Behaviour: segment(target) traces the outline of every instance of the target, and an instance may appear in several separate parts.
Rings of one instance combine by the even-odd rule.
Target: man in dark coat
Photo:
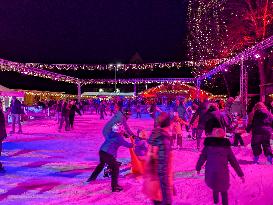
[[[2,110],[2,104],[0,100],[0,156],[1,158],[2,146],[3,141],[7,136],[6,130],[5,126],[5,122],[6,124],[4,114]],[[1,162],[0,163],[0,172],[3,171],[4,171],[4,169]]]
[[[191,127],[197,117],[199,117],[198,124],[196,132],[197,144],[197,149],[200,149],[200,144],[202,135],[205,127],[206,115],[208,109],[209,103],[206,99],[204,102],[200,104],[197,110],[194,114],[190,122]]]
[[[219,192],[221,192],[222,200],[222,205],[228,205],[228,195],[227,191],[228,191],[230,185],[229,178],[229,173],[228,164],[229,162],[244,183],[244,175],[231,149],[231,144],[229,140],[225,138],[225,131],[221,128],[221,124],[217,118],[211,118],[206,121],[205,127],[205,131],[207,135],[207,137],[204,142],[205,147],[204,147],[197,163],[196,169],[199,174],[202,166],[206,161],[205,170],[205,181],[208,186],[213,190],[213,195],[214,203],[218,205],[219,199]]]
[[[259,156],[262,152],[262,148],[260,147],[263,147],[264,155],[266,156],[269,163],[272,164],[272,152],[270,144],[270,141],[272,133],[273,125],[273,117],[266,107],[261,101],[254,106],[252,114],[250,116],[248,125],[246,130],[249,132],[252,130],[252,134],[251,145],[254,156],[254,163],[258,163],[259,157]]]
[[[20,118],[22,113],[21,104],[21,102],[14,96],[13,95],[10,107],[11,114],[12,120],[12,131],[10,132],[11,134],[15,133],[15,125],[17,122],[18,126],[18,133],[22,133],[21,122]]]
[[[70,107],[68,103],[66,102],[68,101],[63,101],[61,112],[61,118],[59,128],[59,132],[61,131],[63,123],[65,122],[65,130],[68,131],[69,131],[69,119]]]
[[[81,113],[80,111],[76,105],[76,102],[75,101],[71,101],[70,106],[71,104],[71,107],[69,111],[69,126],[72,130],[74,125],[75,114],[77,112],[81,117]]]

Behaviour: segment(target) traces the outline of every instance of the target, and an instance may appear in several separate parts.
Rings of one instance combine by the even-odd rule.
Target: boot
[[[254,161],[254,164],[259,164],[259,156],[255,156],[254,159],[253,163]]]
[[[118,186],[112,187],[112,192],[119,192],[123,190],[123,189],[120,185],[116,185]]]
[[[272,156],[267,156],[267,159],[268,163],[272,165]]]

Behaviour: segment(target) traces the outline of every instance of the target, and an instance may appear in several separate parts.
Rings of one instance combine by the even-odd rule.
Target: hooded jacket
[[[273,125],[273,119],[272,114],[266,111],[262,110],[258,110],[256,111],[255,111],[252,122],[247,126],[247,132],[250,132],[251,128],[252,130],[252,134],[254,135],[258,135],[271,136]]]
[[[200,171],[203,164],[206,162],[205,169],[205,181],[208,187],[215,191],[222,192],[227,191],[230,185],[228,164],[229,162],[236,172],[240,177],[244,176],[244,175],[231,149],[231,144],[229,140],[225,138],[213,137],[207,137],[204,142],[205,147],[203,149],[196,166],[196,171]]]
[[[133,144],[126,141],[124,139],[119,133],[111,132],[102,145],[101,144],[100,150],[105,152],[115,157],[117,157],[117,152],[120,146],[123,146],[128,148],[132,148],[133,146]]]
[[[122,125],[123,125],[126,132],[129,136],[134,136],[133,132],[130,129],[127,123],[127,120],[124,114],[120,111],[119,111],[110,119],[111,120],[107,122],[103,129],[103,135],[106,139],[112,131],[112,127],[116,124],[118,123],[122,123]]]

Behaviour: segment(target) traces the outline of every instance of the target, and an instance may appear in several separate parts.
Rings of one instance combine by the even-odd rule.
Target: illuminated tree
[[[189,0],[188,11],[188,23],[189,33],[188,38],[189,56],[192,60],[218,58],[226,58],[234,55],[243,49],[263,40],[272,34],[273,14],[273,0],[193,0]],[[268,53],[260,53],[261,57],[258,62],[261,88],[260,91],[261,96],[264,96],[264,87],[263,85],[271,80],[272,75],[270,66],[265,65]],[[199,75],[211,68],[198,67],[193,74]]]

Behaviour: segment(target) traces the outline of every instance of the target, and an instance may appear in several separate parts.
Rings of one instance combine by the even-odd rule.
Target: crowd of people
[[[238,140],[241,146],[245,145],[242,137],[242,133],[252,131],[251,146],[253,153],[253,163],[259,163],[259,157],[263,150],[269,164],[272,164],[272,152],[270,144],[270,140],[272,136],[273,122],[273,117],[268,108],[261,102],[257,103],[250,114],[248,120],[240,113],[233,113],[232,106],[235,100],[230,97],[225,104],[223,101],[211,102],[205,99],[202,103],[197,100],[193,101],[192,106],[186,106],[184,99],[177,99],[172,107],[164,106],[160,107],[154,103],[150,106],[150,114],[154,121],[154,128],[148,139],[142,130],[136,135],[132,132],[127,124],[127,120],[130,115],[130,110],[119,108],[112,118],[108,121],[103,129],[104,142],[100,148],[99,154],[100,162],[86,182],[93,182],[106,164],[110,167],[112,180],[111,186],[113,192],[117,192],[122,191],[122,187],[118,183],[119,163],[116,158],[119,146],[124,146],[134,150],[142,165],[139,172],[134,171],[132,166],[133,172],[144,175],[143,192],[156,204],[171,204],[175,189],[173,181],[173,169],[172,165],[173,155],[172,149],[180,149],[183,147],[182,136],[192,130],[192,134],[188,134],[185,137],[196,139],[196,147],[199,151],[201,147],[201,139],[204,131],[205,136],[204,145],[196,165],[196,170],[198,174],[205,162],[205,182],[212,190],[213,200],[215,204],[219,204],[219,193],[221,193],[222,200],[222,204],[228,205],[229,174],[228,165],[229,162],[243,182],[245,181],[243,171],[240,166],[232,151],[231,146],[238,146]],[[131,135],[132,142],[128,142],[123,138]],[[228,131],[230,135],[226,135]]]
[[[188,101],[183,98],[177,98],[171,103],[167,103],[160,106],[154,101],[148,103],[138,100],[127,101],[116,99],[108,101],[93,99],[88,101],[66,100],[61,100],[52,104],[56,112],[56,119],[58,123],[58,130],[61,131],[64,123],[66,131],[73,129],[75,114],[81,115],[88,111],[97,114],[102,121],[107,112],[111,117],[102,130],[102,134],[105,139],[99,150],[99,156],[100,162],[86,182],[90,182],[94,181],[107,164],[110,171],[111,179],[111,188],[113,192],[118,192],[124,190],[118,183],[118,179],[120,163],[117,160],[117,153],[120,146],[124,146],[134,151],[130,154],[137,157],[139,164],[137,168],[134,168],[134,173],[144,175],[143,192],[156,204],[171,204],[175,189],[173,181],[173,171],[172,162],[174,149],[183,150],[183,139],[187,138],[191,138],[196,141],[196,150],[202,151],[196,165],[196,170],[198,174],[205,162],[205,183],[212,189],[213,195],[213,200],[215,204],[219,203],[219,193],[221,193],[222,199],[222,204],[228,204],[229,173],[228,168],[229,162],[244,183],[244,174],[232,151],[231,146],[245,146],[242,134],[246,132],[252,132],[251,141],[251,146],[253,153],[253,163],[259,163],[259,157],[263,151],[269,164],[272,164],[272,152],[270,142],[272,136],[273,122],[273,117],[270,109],[266,107],[264,103],[258,102],[249,114],[247,119],[239,109],[234,111],[233,106],[235,102],[234,98],[230,98],[225,102],[221,101],[198,100]],[[144,130],[139,130],[135,135],[127,124],[128,117],[132,116],[132,112],[136,113],[136,118],[141,118],[144,112],[154,119],[154,127],[149,137]],[[13,97],[10,107],[10,111],[12,118],[12,127],[11,134],[15,132],[15,125],[18,124],[18,133],[22,133],[22,129],[20,121],[20,115],[22,111],[20,101]],[[2,109],[0,109],[0,155],[2,150],[2,142],[7,136],[5,125],[5,118]],[[201,146],[201,140],[203,135],[205,135],[204,146]],[[129,142],[124,138],[130,138],[132,142]],[[0,171],[4,169],[0,162]],[[135,165],[132,162],[132,170]]]

